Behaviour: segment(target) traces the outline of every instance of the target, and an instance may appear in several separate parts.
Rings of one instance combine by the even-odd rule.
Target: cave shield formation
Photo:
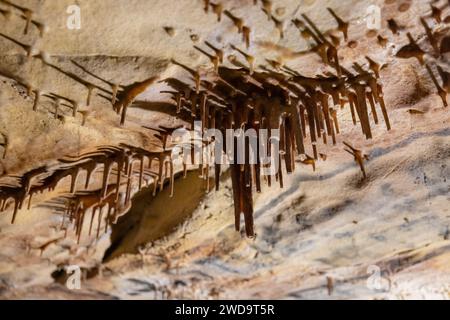
[[[351,141],[362,137],[375,143],[383,137],[374,127],[382,127],[387,136],[397,125],[390,117],[391,107],[385,98],[383,71],[393,61],[417,61],[433,85],[444,109],[448,106],[447,95],[450,89],[447,55],[450,51],[449,20],[449,2],[433,1],[417,19],[418,26],[412,29],[389,16],[376,28],[366,28],[336,7],[322,7],[321,22],[315,12],[301,5],[288,16],[276,0],[248,1],[247,9],[265,17],[255,22],[252,14],[246,14],[224,1],[192,1],[191,7],[204,19],[211,18],[226,31],[218,42],[204,34],[192,36],[191,50],[203,63],[186,63],[177,57],[165,57],[165,67],[153,72],[140,72],[137,77],[113,77],[107,71],[101,74],[85,59],[74,57],[60,58],[41,45],[52,35],[35,4],[29,8],[20,1],[0,0],[1,46],[14,53],[8,68],[2,63],[0,77],[10,88],[2,94],[0,104],[6,103],[4,97],[13,90],[21,96],[27,109],[19,112],[51,120],[60,127],[69,126],[72,137],[100,124],[102,115],[116,136],[110,139],[97,137],[77,148],[74,139],[67,153],[59,153],[52,160],[40,158],[17,171],[9,162],[14,157],[19,157],[20,131],[0,131],[0,195],[0,212],[10,215],[10,223],[16,223],[19,215],[38,207],[53,208],[59,219],[57,229],[81,243],[84,236],[98,239],[131,210],[134,195],[146,188],[154,198],[167,187],[171,198],[176,192],[177,172],[186,177],[188,171],[198,170],[205,181],[206,194],[219,189],[226,173],[231,181],[235,229],[240,232],[242,215],[246,237],[256,237],[254,221],[254,199],[266,186],[284,188],[286,176],[302,170],[316,170],[319,165],[325,166],[331,149],[349,153],[361,171],[361,182],[371,178],[365,165],[370,155]],[[148,96],[166,99],[163,112],[170,114],[170,121],[159,123],[142,116],[148,123],[135,122],[152,102],[144,99]],[[199,150],[194,147],[199,141],[194,138],[181,148],[176,137],[180,131],[194,132],[198,123],[201,138]],[[179,35],[174,27],[164,26],[166,42],[173,45]],[[359,42],[390,53],[388,57],[365,50],[354,50]],[[213,129],[224,137],[233,132],[232,138],[220,144],[217,136],[203,139],[203,134]],[[268,28],[279,44],[262,38],[261,24]],[[36,68],[58,80],[53,82],[34,76]],[[191,164],[177,162],[184,150],[190,150]],[[405,1],[397,8],[400,13],[411,11],[411,1]],[[352,30],[368,29],[361,40],[353,37]],[[301,50],[287,48],[293,42],[306,44]],[[421,110],[409,108],[410,116],[426,114]],[[290,61],[308,61],[304,70]],[[201,163],[192,163],[197,151],[200,155]],[[269,171],[274,160],[278,165],[275,172]],[[220,162],[218,158],[227,157],[227,163]],[[278,56],[263,55],[278,51]],[[217,144],[222,149],[217,153],[214,148]],[[249,161],[256,154],[256,162]]]

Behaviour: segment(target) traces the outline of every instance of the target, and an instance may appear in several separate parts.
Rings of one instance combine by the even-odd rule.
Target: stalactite
[[[118,99],[114,107],[115,110],[121,111],[121,116],[120,125],[123,126],[125,122],[126,118],[127,108],[132,104],[134,100],[158,79],[158,77],[151,77],[141,82],[137,82],[124,88],[124,90],[118,95]]]
[[[447,99],[447,92],[443,89],[439,83],[430,67],[426,63],[426,68],[433,82],[437,89],[437,92],[440,97],[442,100],[444,107],[446,107],[448,106]]]
[[[362,153],[362,151],[355,148],[348,143],[347,142],[343,142],[343,144],[348,148],[344,149],[344,150],[349,153],[353,156],[355,161],[360,167],[361,171],[363,174],[363,178],[365,179],[367,178],[366,171],[364,165],[364,161],[366,161],[369,159],[367,155]]]
[[[9,20],[12,14],[12,12],[10,10],[6,9],[0,8],[0,14],[2,14],[5,19]]]
[[[199,72],[192,69],[174,60],[172,60],[172,63],[177,65],[181,67],[190,73],[193,78],[195,85],[195,92],[198,94],[200,90],[200,86],[201,78]]]
[[[3,140],[4,141],[0,142],[0,147],[4,148],[3,149],[2,159],[6,159],[8,144],[8,139],[7,135],[4,134],[0,132],[0,136],[1,136]]]
[[[426,22],[424,18],[422,17],[421,16],[420,20],[426,32],[428,40],[433,48],[434,51],[437,56],[440,54],[439,49],[438,43],[436,38],[434,37],[433,32]]]
[[[59,99],[55,99],[54,102],[55,109],[54,118],[57,119],[58,119],[59,115],[59,112],[61,104],[61,100]]]
[[[0,33],[0,36],[14,43],[22,48],[26,53],[26,55],[28,59],[31,58],[32,54],[32,47],[29,45],[27,45],[17,40],[2,33]]]
[[[235,50],[241,54],[246,60],[249,65],[249,71],[250,75],[253,74],[254,68],[254,63],[255,59],[254,57],[250,55],[233,45],[231,45],[232,49]]]
[[[262,5],[262,9],[267,16],[269,21],[271,20],[273,16],[272,15],[272,9],[273,5],[272,1],[268,0],[261,0]]]
[[[400,30],[404,28],[402,27],[400,27],[395,20],[395,19],[392,18],[387,20],[388,26],[388,27],[394,35],[398,35]]]
[[[349,24],[348,22],[344,22],[331,8],[327,8],[327,9],[334,18],[338,24],[338,30],[343,33],[344,39],[346,42],[348,39],[348,32]]]
[[[409,40],[409,44],[407,45],[402,47],[396,54],[397,57],[406,59],[414,57],[418,60],[421,65],[425,64],[424,63],[424,57],[425,53],[417,44],[410,33],[408,31],[407,36]]]
[[[217,21],[220,22],[222,17],[223,9],[223,5],[220,3],[210,3],[210,5],[212,9],[213,13],[217,15]]]
[[[331,108],[330,109],[330,113],[333,120],[333,126],[334,124],[336,134],[338,134],[340,133],[339,124],[337,116],[337,111],[335,109]]]
[[[369,102],[371,109],[371,111],[375,124],[378,124],[378,117],[376,109],[375,102],[373,97],[373,93],[371,92],[366,92],[366,97]]]
[[[219,67],[220,62],[218,57],[216,55],[212,55],[208,53],[202,49],[197,46],[194,46],[194,48],[203,54],[207,57],[209,58],[209,59],[213,65],[215,72],[217,72]]]
[[[306,15],[302,14],[303,19],[309,24],[312,30],[305,26],[305,30],[312,36],[317,44],[316,48],[314,49],[321,57],[324,63],[329,64],[334,67],[338,75],[341,76],[341,68],[339,62],[338,53],[337,49],[324,35],[317,27],[313,21]]]
[[[249,49],[250,45],[250,39],[251,31],[250,27],[246,26],[243,26],[242,31],[243,38],[243,42],[245,43],[247,49]]]
[[[167,149],[167,144],[169,140],[172,136],[175,131],[180,129],[184,127],[185,126],[181,125],[173,127],[168,127],[160,125],[158,128],[148,127],[150,126],[144,126],[144,128],[154,131],[156,131],[159,135],[158,139],[162,141],[162,147],[164,151]]]
[[[32,19],[33,17],[34,12],[30,9],[25,7],[20,6],[11,2],[7,0],[1,0],[0,2],[13,8],[21,12],[20,17],[25,20],[25,25],[23,33],[26,35],[27,33],[28,35],[30,25],[32,24],[36,25],[40,32],[39,24],[41,24],[37,22]]]
[[[204,4],[204,12],[206,13],[210,12],[209,11],[210,0],[203,0]]]
[[[355,76],[345,70],[345,82],[356,90],[351,94],[345,91],[341,81],[337,78],[307,78],[291,72],[294,76],[290,79],[269,70],[265,73],[252,72],[251,76],[248,70],[242,69],[238,71],[231,71],[223,67],[219,68],[219,82],[223,84],[223,88],[219,92],[217,87],[208,86],[226,101],[243,98],[246,102],[231,103],[234,125],[240,128],[240,123],[263,124],[262,116],[267,112],[272,113],[280,108],[271,103],[266,102],[267,106],[272,106],[262,112],[261,106],[253,98],[249,100],[250,94],[245,94],[253,84],[243,79],[249,75],[262,85],[253,88],[260,90],[264,88],[264,99],[273,99],[280,98],[286,111],[280,113],[281,125],[281,134],[280,161],[282,159],[288,173],[294,170],[293,152],[300,150],[299,154],[304,154],[303,140],[306,133],[305,129],[307,125],[310,131],[309,135],[314,156],[304,159],[304,163],[312,165],[315,170],[315,162],[317,158],[326,159],[324,154],[318,152],[317,143],[317,137],[326,140],[329,135],[335,144],[336,140],[335,136],[339,131],[336,110],[330,107],[328,101],[331,95],[334,105],[339,105],[343,103],[339,95],[350,97],[349,102],[354,104],[362,126],[363,131],[367,138],[371,138],[367,100],[369,103],[373,117],[376,117],[375,103],[379,104],[383,111],[382,94],[376,76],[379,66],[372,60],[371,74],[358,65],[355,66],[359,74]],[[245,165],[237,165],[232,169],[233,195],[236,205],[235,210],[236,226],[239,230],[239,218],[242,213],[251,211],[247,208],[249,201],[245,198],[240,181],[247,181],[244,175],[249,174],[251,180],[257,191],[260,189],[258,166],[254,165],[247,170]],[[295,87],[290,88],[294,94],[301,96],[301,103],[293,102],[286,89],[280,90],[279,86],[271,84],[270,78],[274,78],[285,88],[289,88],[289,80],[305,87],[307,94],[303,96]],[[203,126],[208,125],[205,121],[206,108],[200,107],[194,117],[202,120]],[[275,175],[278,182],[283,186],[283,171],[279,170]],[[215,170],[216,189],[218,186],[218,177],[221,167],[216,165]],[[237,108],[238,105],[251,105],[251,109],[245,108]],[[314,90],[308,85],[317,86],[321,90]],[[208,169],[204,165],[201,169],[205,178],[204,171]],[[270,175],[266,179],[270,185]],[[251,228],[253,223],[249,221]]]
[[[29,28],[30,25],[32,20],[33,14],[34,13],[30,10],[26,10],[24,11],[24,15],[26,22],[26,24],[24,28],[24,33],[25,35],[28,34]]]
[[[437,69],[441,78],[443,83],[443,87],[447,92],[448,94],[450,91],[450,73],[443,70],[441,66],[437,66]]]
[[[368,116],[368,112],[367,108],[366,99],[365,87],[364,87],[360,85],[354,85],[353,87],[356,93],[357,100],[356,101],[356,109],[360,119],[361,125],[363,129],[364,134],[365,134],[367,139],[371,139],[372,135]]]
[[[275,26],[275,27],[278,31],[281,39],[284,39],[284,25],[283,21],[279,20],[272,16],[271,19],[274,22]]]
[[[440,49],[440,54],[442,55],[446,53],[450,52],[450,36],[446,36],[441,40]]]
[[[334,35],[330,33],[328,36],[329,36],[331,41],[335,47],[338,47],[340,44],[340,39],[339,37]]]
[[[383,48],[386,48],[388,40],[389,39],[382,37],[384,36],[378,35],[377,37],[377,41],[379,45]]]
[[[441,17],[442,15],[442,10],[439,8],[430,4],[431,10],[432,10],[431,15],[433,18],[438,24],[441,23],[442,19]]]
[[[313,169],[314,173],[316,170],[316,159],[308,155],[305,155],[305,159],[298,160],[298,162],[299,162],[305,165],[310,165]]]
[[[218,59],[220,64],[222,64],[224,59],[224,54],[223,50],[217,48],[207,41],[205,41],[205,44],[214,51]]]
[[[370,57],[366,56],[365,58],[369,63],[369,67],[374,73],[376,77],[376,78],[380,78],[379,72],[380,70],[380,65],[372,59]]]
[[[41,94],[42,93],[38,90],[34,90],[33,93],[34,91],[34,97],[35,95],[33,106],[33,111],[37,111],[38,106]]]
[[[37,28],[39,32],[39,36],[42,38],[47,30],[47,29],[46,25],[42,23],[35,20],[31,20],[31,23]]]
[[[116,102],[117,98],[117,95],[119,91],[119,85],[115,84],[112,84],[111,87],[112,91],[111,104],[114,106]]]
[[[244,23],[243,19],[235,16],[229,11],[227,10],[225,10],[224,13],[227,17],[231,19],[234,25],[237,29],[239,34],[242,33],[244,25]]]

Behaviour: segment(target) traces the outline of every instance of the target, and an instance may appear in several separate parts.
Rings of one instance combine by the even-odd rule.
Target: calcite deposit
[[[450,89],[450,3],[446,0],[300,0],[97,0],[0,0],[0,299],[50,298],[64,299],[447,299],[450,293],[450,210],[450,116],[447,97]],[[197,132],[180,143],[180,132]],[[276,159],[276,170],[266,174],[273,164],[266,159]],[[249,161],[257,153],[256,163]],[[231,140],[224,139],[231,130]]]

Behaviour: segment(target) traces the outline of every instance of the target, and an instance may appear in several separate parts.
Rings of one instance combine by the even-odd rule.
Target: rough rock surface
[[[205,298],[308,299],[313,298],[366,299],[450,298],[450,110],[444,107],[424,67],[415,59],[396,59],[393,53],[408,42],[404,31],[395,37],[386,27],[386,20],[392,18],[413,34],[426,38],[417,17],[430,14],[428,0],[403,1],[273,0],[273,15],[285,22],[283,40],[263,11],[250,0],[223,1],[225,7],[250,23],[253,31],[249,52],[258,59],[255,65],[266,64],[266,59],[278,60],[308,76],[327,70],[316,55],[297,54],[308,46],[290,20],[305,12],[325,31],[335,28],[335,22],[325,8],[330,7],[350,23],[349,44],[338,51],[345,65],[357,61],[364,64],[365,54],[384,65],[380,75],[393,130],[386,132],[383,122],[375,127],[372,140],[364,140],[358,127],[353,127],[349,109],[340,111],[341,133],[336,146],[325,147],[327,160],[318,162],[316,173],[305,165],[288,177],[284,189],[266,188],[255,199],[256,239],[249,239],[234,230],[231,184],[225,173],[221,190],[205,194],[197,172],[189,172],[187,179],[177,178],[173,199],[166,188],[154,198],[150,189],[134,190],[133,208],[98,240],[86,235],[78,245],[73,234],[62,240],[61,217],[57,203],[52,202],[69,184],[68,180],[53,192],[35,196],[31,210],[21,209],[15,224],[11,225],[12,208],[0,214],[0,298],[148,299]],[[176,125],[184,121],[176,118],[169,96],[158,93],[167,88],[160,82],[140,95],[128,113],[126,124],[123,128],[109,101],[97,89],[89,107],[85,106],[86,87],[45,64],[50,63],[108,90],[108,85],[76,67],[75,62],[106,81],[127,85],[157,75],[161,78],[176,77],[189,81],[186,72],[171,63],[171,58],[199,69],[205,74],[212,69],[209,60],[192,47],[207,40],[224,49],[227,56],[234,54],[229,44],[242,45],[241,37],[226,17],[219,24],[215,15],[202,11],[203,1],[191,0],[80,0],[82,28],[78,31],[66,28],[68,0],[17,0],[13,2],[32,9],[36,19],[45,23],[47,31],[41,40],[35,28],[27,35],[22,34],[23,20],[14,15],[7,19],[0,14],[1,31],[45,52],[46,58],[27,61],[21,48],[0,37],[0,132],[8,136],[7,158],[0,160],[0,176],[18,174],[100,145],[125,143],[151,148],[159,142],[143,125]],[[83,127],[81,114],[74,118],[63,108],[61,117],[54,119],[51,102],[43,102],[37,113],[31,110],[33,104],[25,89],[9,80],[6,74],[15,74],[43,90],[56,92],[79,102],[81,111],[88,116]],[[370,3],[382,7],[383,27],[381,33],[389,42],[383,49],[367,30],[365,16]],[[367,180],[363,178],[352,157],[343,151],[342,141],[349,141],[366,152],[370,159],[366,164]],[[66,276],[58,269],[68,265],[78,265],[85,271],[81,290],[69,290],[65,285]],[[448,71],[447,57],[438,62]],[[94,180],[100,184],[101,176],[95,175]]]

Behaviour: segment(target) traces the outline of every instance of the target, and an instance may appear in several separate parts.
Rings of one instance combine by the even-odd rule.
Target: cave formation
[[[175,72],[148,75],[129,81],[102,76],[87,63],[73,59],[63,65],[42,49],[35,48],[35,39],[47,37],[46,21],[39,22],[39,13],[10,1],[0,0],[0,12],[4,18],[1,24],[15,24],[16,33],[1,32],[2,43],[21,49],[25,59],[18,63],[39,63],[43,69],[49,69],[73,85],[73,89],[58,92],[58,87],[45,86],[27,73],[26,68],[0,68],[0,76],[17,90],[25,89],[26,114],[45,115],[64,125],[67,121],[80,127],[97,120],[90,110],[99,101],[116,115],[111,117],[120,131],[136,127],[128,115],[143,94],[165,85],[157,94],[170,96],[168,105],[173,119],[181,120],[184,124],[142,124],[143,136],[155,138],[156,144],[143,146],[135,142],[112,138],[105,144],[90,143],[88,148],[76,154],[73,150],[46,163],[38,162],[19,172],[0,171],[0,213],[10,215],[9,221],[14,224],[19,216],[46,202],[59,201],[63,206],[48,206],[61,220],[57,228],[65,235],[40,245],[41,255],[47,247],[71,236],[71,228],[79,246],[84,236],[98,239],[116,225],[132,208],[135,194],[145,189],[150,190],[149,196],[156,197],[167,186],[171,197],[177,194],[175,183],[177,171],[199,170],[200,179],[206,180],[206,193],[210,193],[210,175],[214,180],[215,191],[219,191],[222,177],[227,173],[231,182],[235,230],[240,231],[242,214],[244,218],[246,237],[255,238],[254,197],[264,189],[263,184],[285,186],[286,175],[307,170],[302,165],[311,166],[313,171],[331,161],[327,150],[336,146],[350,154],[361,171],[361,181],[370,181],[371,171],[365,164],[371,158],[353,140],[361,141],[358,136],[376,143],[384,136],[373,128],[380,126],[386,135],[398,125],[390,116],[390,107],[385,98],[386,88],[381,74],[390,62],[380,61],[369,50],[343,58],[342,52],[347,53],[352,41],[352,22],[336,8],[322,8],[334,26],[327,30],[321,31],[322,21],[314,21],[310,14],[300,10],[296,17],[281,19],[275,11],[276,1],[248,1],[267,16],[264,23],[278,32],[277,39],[286,41],[288,28],[294,29],[298,38],[308,42],[308,48],[290,54],[297,58],[316,57],[317,73],[307,74],[297,67],[291,67],[284,57],[270,58],[255,50],[253,40],[259,32],[246,17],[234,12],[224,1],[192,1],[204,15],[217,15],[217,25],[229,23],[228,33],[237,33],[240,42],[213,44],[211,38],[192,43],[192,49],[208,60],[201,68],[171,58],[169,64]],[[370,45],[383,51],[388,42],[402,43],[389,58],[407,61],[416,60],[433,85],[445,109],[450,88],[446,54],[449,50],[448,22],[449,2],[438,2],[431,6],[431,13],[424,12],[418,19],[418,27],[412,31],[393,17],[383,21],[384,28],[376,32]],[[238,164],[237,151],[228,167],[214,162],[177,168],[173,157],[177,141],[172,137],[178,129],[194,130],[196,121],[201,122],[201,132],[217,128],[225,137],[227,129],[255,130],[258,144],[270,145],[270,136],[262,138],[259,132],[263,129],[278,129],[280,133],[279,152],[273,155],[269,148],[264,156],[278,158],[281,164],[274,175],[261,175],[265,164],[250,164],[248,160],[251,151],[249,143],[245,142],[245,164]],[[6,159],[17,156],[17,137],[7,132],[0,132],[0,156]],[[208,145],[215,141],[202,144],[201,157],[214,158]],[[344,125],[341,121],[342,113],[350,115]],[[343,134],[346,140],[341,142],[338,136]],[[33,35],[32,24],[39,32]],[[323,190],[331,189],[323,182]],[[15,14],[23,23],[13,19]],[[349,160],[339,157],[339,162]],[[350,129],[349,123],[358,129]]]

